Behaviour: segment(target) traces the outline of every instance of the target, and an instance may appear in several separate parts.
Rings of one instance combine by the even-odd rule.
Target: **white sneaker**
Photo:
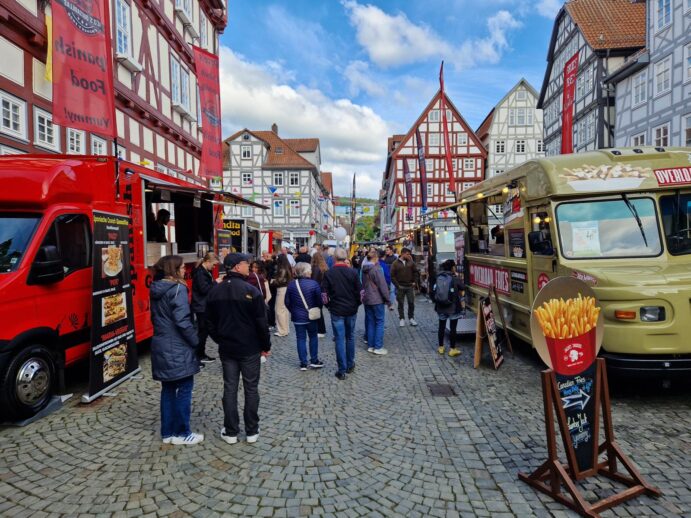
[[[172,437],[163,438],[162,441],[163,444],[171,444],[173,439],[174,439],[174,436],[170,436]]]
[[[256,443],[259,437],[259,433],[249,436],[246,437],[246,442],[249,443]]]
[[[238,438],[239,437],[235,436],[226,435],[226,430],[224,426],[220,431],[221,439],[224,441],[229,444],[235,444],[238,442]]]
[[[388,353],[388,351],[384,348],[380,348],[382,349],[374,349],[373,352],[376,355],[387,355]]]
[[[327,336],[326,333],[318,333],[318,335],[316,335],[320,338],[323,338]]]
[[[411,326],[416,326],[419,324],[414,320],[416,319],[410,318],[409,321]]]
[[[405,327],[406,323],[405,324],[405,319],[400,319],[399,324],[400,327]]]
[[[266,356],[262,355],[260,358],[260,363],[263,364],[267,362],[267,360]]]
[[[368,347],[367,352],[372,353],[376,350],[372,347]]]
[[[200,443],[204,440],[204,435],[196,433],[191,433],[185,437],[172,437],[171,443],[175,445],[192,445]]]

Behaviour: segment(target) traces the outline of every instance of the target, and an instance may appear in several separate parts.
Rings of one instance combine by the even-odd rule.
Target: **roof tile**
[[[566,10],[580,29],[589,45],[595,50],[642,47],[646,45],[646,2],[633,3],[629,0],[571,0],[565,4]]]

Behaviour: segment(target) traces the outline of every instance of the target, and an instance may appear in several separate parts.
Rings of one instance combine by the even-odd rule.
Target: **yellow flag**
[[[47,14],[45,16],[46,23],[47,39],[47,54],[45,72],[45,80],[52,83],[52,16]]]

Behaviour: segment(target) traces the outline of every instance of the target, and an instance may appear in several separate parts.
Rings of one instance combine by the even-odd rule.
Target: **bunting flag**
[[[407,202],[407,215],[409,219],[412,218],[413,212],[412,186],[412,176],[410,172],[408,164],[408,160],[404,158],[403,161],[403,167],[405,186]]]
[[[418,165],[420,173],[421,204],[421,214],[425,215],[427,211],[427,177],[425,159],[424,147],[422,143],[419,128],[416,128],[416,136],[418,159]]]
[[[203,177],[211,177],[220,175],[223,169],[222,148],[221,111],[219,76],[219,61],[217,56],[198,47],[193,46],[199,94],[199,106],[201,110],[201,127],[203,136],[201,158],[199,168],[199,175]]]
[[[353,239],[355,235],[356,210],[356,176],[354,173],[353,177],[351,197],[351,235]]]
[[[59,125],[82,130],[113,138],[117,137],[113,81],[112,55],[108,1],[104,0],[96,0],[75,3],[69,0],[57,0],[52,3],[52,26],[49,32],[51,39],[49,46],[51,50],[49,69],[46,74],[53,78],[53,123]]]
[[[448,122],[446,114],[445,94],[444,90],[443,69],[444,62],[442,61],[439,74],[440,88],[441,93],[440,98],[440,107],[442,118],[443,132],[445,151],[445,158],[447,171],[449,179],[449,190],[454,193],[456,193],[455,177],[453,169],[453,165],[451,155],[451,149],[448,128]]]

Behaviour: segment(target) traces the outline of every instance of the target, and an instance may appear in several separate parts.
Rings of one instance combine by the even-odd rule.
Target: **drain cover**
[[[456,393],[452,386],[447,384],[426,384],[430,392],[431,396],[444,397],[456,396]]]

